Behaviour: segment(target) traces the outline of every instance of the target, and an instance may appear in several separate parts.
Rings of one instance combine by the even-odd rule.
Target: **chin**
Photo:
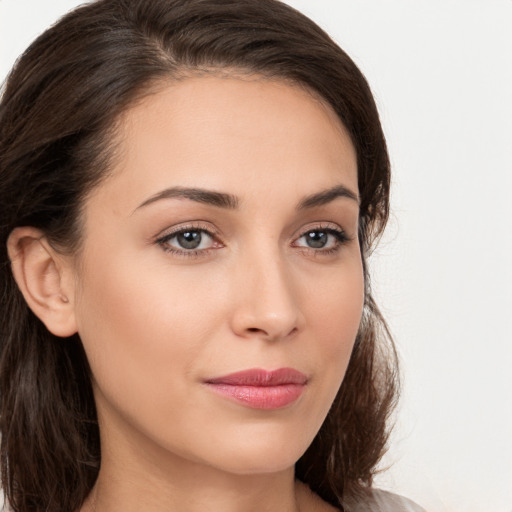
[[[275,451],[272,453],[264,453],[257,456],[243,455],[234,456],[228,460],[228,456],[221,463],[221,469],[228,473],[242,476],[247,475],[257,475],[274,474],[283,472],[293,468],[299,457],[293,456],[286,454],[276,456]]]
[[[253,435],[239,442],[230,443],[229,446],[218,446],[218,454],[212,454],[217,460],[217,466],[227,472],[240,475],[259,474],[266,474],[282,472],[292,468],[310,444],[293,437],[290,433],[286,438],[259,438]]]

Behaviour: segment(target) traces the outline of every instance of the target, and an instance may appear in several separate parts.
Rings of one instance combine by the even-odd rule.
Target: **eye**
[[[204,228],[194,227],[184,227],[160,237],[155,241],[166,251],[179,255],[190,256],[194,256],[207,253],[210,249],[222,246],[216,239],[214,234]]]
[[[198,230],[188,230],[177,233],[173,236],[168,242],[174,241],[177,246],[184,249],[196,249],[200,248],[205,249],[204,245],[207,245],[211,241],[209,235],[202,231]]]
[[[299,237],[295,243],[296,246],[315,250],[319,252],[330,252],[335,251],[348,241],[349,239],[342,229],[328,228],[318,227],[320,228],[311,229],[307,231]]]

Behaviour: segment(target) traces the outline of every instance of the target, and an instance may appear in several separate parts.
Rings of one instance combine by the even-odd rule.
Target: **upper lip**
[[[206,382],[210,384],[220,384],[238,386],[253,386],[266,387],[291,384],[302,385],[306,384],[307,380],[307,376],[299,371],[292,368],[282,368],[270,371],[256,368],[241,371],[218,377],[207,379]]]

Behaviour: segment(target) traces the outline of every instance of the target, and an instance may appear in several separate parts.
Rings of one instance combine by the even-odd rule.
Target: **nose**
[[[235,280],[236,293],[234,293],[235,301],[231,322],[232,330],[239,336],[245,338],[256,338],[275,341],[287,338],[301,330],[306,321],[300,307],[300,298],[293,279],[291,270],[286,268],[285,263],[275,256],[254,258],[242,265],[239,274],[242,278]]]

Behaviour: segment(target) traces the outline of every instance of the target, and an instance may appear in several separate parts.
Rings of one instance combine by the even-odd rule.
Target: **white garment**
[[[348,499],[344,505],[345,509],[345,512],[426,512],[424,509],[412,501],[404,497],[385,491],[374,489],[362,500],[358,498],[357,502]]]

